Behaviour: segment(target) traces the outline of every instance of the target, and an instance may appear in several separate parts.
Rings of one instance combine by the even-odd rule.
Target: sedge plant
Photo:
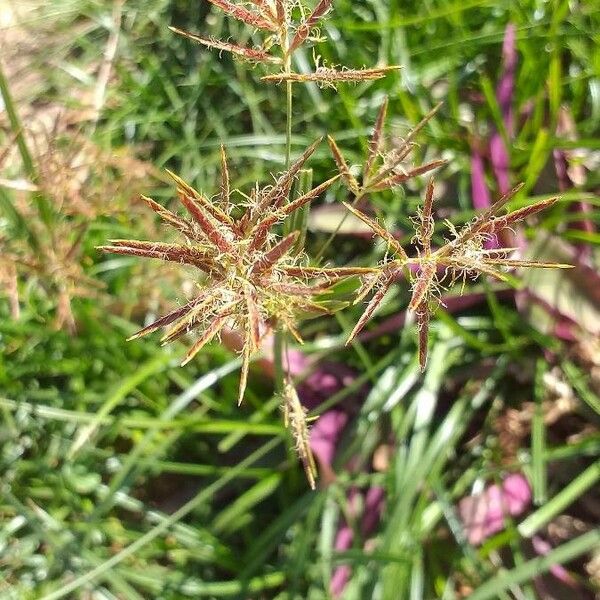
[[[186,216],[174,213],[148,197],[143,199],[165,224],[181,233],[180,243],[116,239],[101,247],[103,251],[186,264],[198,269],[197,296],[137,332],[130,340],[166,328],[162,341],[168,343],[194,331],[198,334],[183,360],[183,366],[226,328],[235,330],[242,339],[238,402],[243,401],[251,361],[272,333],[277,393],[281,394],[285,421],[294,436],[296,448],[311,487],[315,488],[316,466],[310,451],[306,413],[285,370],[285,348],[289,335],[302,343],[299,322],[313,315],[328,315],[344,306],[366,302],[366,307],[348,338],[348,344],[362,331],[394,284],[409,286],[412,295],[407,309],[414,314],[418,325],[419,365],[426,369],[429,320],[440,298],[440,291],[484,274],[504,281],[506,270],[518,267],[563,268],[568,265],[513,258],[515,249],[489,245],[503,230],[555,203],[555,197],[503,215],[502,209],[519,191],[520,185],[461,228],[447,221],[448,238],[438,249],[432,245],[435,222],[433,177],[427,183],[423,205],[412,220],[416,230],[408,251],[384,225],[360,209],[371,196],[402,185],[409,179],[431,172],[444,164],[443,159],[406,167],[415,145],[415,137],[439,109],[439,104],[395,147],[386,151],[385,129],[388,101],[384,99],[375,123],[360,177],[349,163],[332,135],[327,140],[339,174],[294,197],[294,183],[321,141],[316,139],[295,161],[291,160],[293,84],[313,82],[326,87],[382,78],[400,67],[365,68],[326,66],[317,59],[312,73],[297,73],[292,70],[294,53],[303,46],[323,41],[319,26],[332,7],[332,0],[320,0],[312,10],[297,0],[253,0],[246,2],[207,0],[230,17],[243,22],[257,34],[262,34],[262,44],[250,47],[173,28],[173,32],[219,52],[227,52],[248,63],[260,64],[268,72],[260,78],[265,83],[284,84],[286,123],[285,168],[269,185],[257,184],[247,193],[231,189],[226,149],[221,146],[221,179],[215,196],[203,194],[169,171]],[[308,257],[299,231],[292,230],[295,213],[318,198],[339,179],[354,200],[344,204],[350,213],[365,223],[388,246],[384,261],[371,267],[323,266],[320,260],[330,238],[316,257]],[[332,303],[327,292],[336,284],[351,277],[361,280],[349,302]]]

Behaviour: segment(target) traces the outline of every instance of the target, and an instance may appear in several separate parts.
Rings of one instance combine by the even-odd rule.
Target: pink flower
[[[492,535],[504,529],[506,517],[510,516],[514,517],[523,513],[530,504],[532,495],[528,481],[523,475],[518,473],[507,476],[501,485],[494,484],[489,486],[480,494],[463,498],[459,503],[459,514],[465,528],[469,542],[474,545],[478,545]]]

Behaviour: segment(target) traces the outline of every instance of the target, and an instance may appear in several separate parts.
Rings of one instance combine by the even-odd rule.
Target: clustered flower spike
[[[295,73],[291,71],[291,57],[297,49],[309,42],[323,41],[318,28],[320,20],[331,8],[332,0],[319,0],[313,10],[309,10],[299,0],[250,0],[246,2],[232,2],[228,0],[207,0],[228,15],[263,33],[265,37],[261,45],[257,47],[247,47],[229,41],[196,35],[175,27],[169,27],[173,32],[213,49],[229,52],[237,57],[251,62],[283,66],[280,72],[263,76],[262,81],[280,83],[284,81],[293,82],[316,82],[321,85],[334,85],[339,82],[353,82],[378,79],[400,67],[393,66],[367,69],[337,68],[320,65],[317,58],[314,73]],[[300,22],[293,22],[293,15],[300,13]]]
[[[199,330],[199,337],[189,350],[182,364],[187,363],[227,325],[243,333],[242,365],[238,401],[243,399],[251,356],[258,351],[263,335],[275,326],[283,326],[300,342],[300,336],[295,325],[299,313],[321,314],[329,311],[318,303],[317,295],[337,280],[350,275],[363,274],[370,269],[332,269],[304,266],[300,255],[293,250],[299,232],[293,232],[281,238],[271,230],[294,212],[324,192],[339,176],[334,177],[288,203],[290,189],[296,176],[317,145],[317,141],[271,185],[261,188],[257,186],[247,198],[247,205],[241,216],[235,216],[240,209],[232,203],[225,149],[221,148],[222,175],[220,192],[216,199],[207,198],[174,174],[169,173],[177,185],[178,198],[192,219],[177,215],[149,198],[142,197],[162,220],[182,233],[186,238],[184,243],[169,243],[129,240],[111,240],[109,245],[100,248],[106,252],[159,259],[193,266],[205,274],[197,297],[137,332],[130,339],[138,338],[164,327],[168,328],[161,341],[168,343],[193,330]]]
[[[502,268],[530,267],[541,268],[570,268],[570,266],[558,263],[511,259],[514,248],[502,248],[486,249],[485,242],[498,235],[501,231],[528,217],[549,207],[556,202],[557,198],[544,200],[503,215],[498,214],[501,208],[515,196],[522,186],[518,186],[503,196],[487,210],[477,216],[470,222],[457,230],[449,221],[445,222],[452,236],[438,250],[432,251],[431,241],[434,230],[434,222],[432,214],[434,189],[434,182],[431,178],[426,189],[424,205],[415,220],[415,235],[413,240],[417,246],[417,256],[409,257],[403,247],[385,228],[365,214],[346,203],[349,210],[371,228],[373,232],[387,243],[389,249],[388,258],[376,274],[370,274],[365,278],[356,302],[368,295],[373,289],[377,289],[349,337],[347,344],[362,330],[382,301],[393,283],[406,275],[410,278],[412,294],[408,308],[416,316],[419,329],[419,361],[421,369],[425,369],[427,358],[428,327],[431,314],[440,290],[448,279],[445,287],[451,287],[458,279],[465,283],[467,276],[474,280],[482,273],[500,280],[507,280]]]

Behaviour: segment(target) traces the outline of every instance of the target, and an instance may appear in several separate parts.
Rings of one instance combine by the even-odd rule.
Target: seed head
[[[213,198],[206,197],[173,173],[169,173],[176,184],[178,198],[189,214],[187,218],[174,213],[149,198],[144,199],[166,224],[178,230],[184,237],[184,241],[176,243],[130,240],[113,240],[101,249],[107,252],[150,258],[190,265],[203,274],[198,281],[199,293],[195,298],[137,332],[130,340],[168,326],[162,341],[167,344],[194,330],[200,335],[186,354],[182,364],[186,364],[227,326],[243,332],[242,369],[238,401],[243,399],[250,360],[268,331],[277,326],[287,328],[296,338],[301,339],[295,325],[299,313],[321,314],[328,311],[318,303],[318,295],[339,279],[355,273],[351,270],[304,267],[302,256],[292,250],[299,234],[295,231],[282,238],[272,230],[291,214],[323,193],[338,177],[333,178],[291,201],[287,201],[294,178],[316,147],[316,142],[285,172],[278,177],[273,185],[254,189],[242,214],[231,200],[228,166],[223,149],[221,158],[222,174],[219,194]]]
[[[361,296],[367,295],[371,289],[377,289],[349,337],[347,344],[361,331],[383,300],[394,281],[405,276],[410,280],[412,293],[408,309],[416,315],[419,332],[419,362],[422,370],[426,367],[428,328],[433,308],[436,304],[442,287],[449,288],[458,281],[462,281],[463,289],[467,278],[474,279],[483,273],[500,280],[506,280],[503,269],[519,267],[548,268],[570,268],[565,264],[510,259],[513,248],[485,249],[485,242],[511,225],[552,205],[557,198],[542,201],[504,215],[497,215],[498,211],[520,190],[520,185],[501,198],[490,208],[459,229],[447,222],[451,235],[444,245],[433,252],[431,242],[434,231],[433,206],[434,184],[432,179],[427,186],[424,205],[414,220],[415,230],[413,241],[417,247],[416,256],[410,258],[396,239],[381,225],[360,211],[348,205],[348,209],[370,227],[375,234],[387,242],[391,255],[376,275],[370,274],[364,281],[365,290]]]

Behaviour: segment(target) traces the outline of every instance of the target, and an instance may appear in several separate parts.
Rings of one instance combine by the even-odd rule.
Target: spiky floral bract
[[[483,273],[503,281],[507,279],[502,269],[519,267],[550,268],[570,268],[570,265],[557,263],[511,259],[514,248],[486,249],[485,242],[516,223],[549,207],[556,202],[557,198],[544,200],[503,215],[498,214],[501,208],[516,195],[522,186],[518,186],[502,197],[487,210],[459,229],[446,221],[451,237],[439,248],[432,252],[431,241],[434,230],[433,207],[434,184],[431,178],[427,187],[423,206],[414,220],[415,234],[413,241],[418,249],[415,257],[409,257],[398,241],[381,225],[360,211],[346,204],[348,209],[372,229],[374,233],[388,244],[388,258],[376,275],[371,274],[365,280],[357,301],[366,296],[373,289],[378,288],[350,335],[348,343],[362,330],[382,301],[393,283],[406,275],[410,279],[412,295],[407,309],[416,315],[419,331],[419,364],[423,371],[426,365],[429,321],[440,289],[450,287],[459,280],[465,283],[467,277],[474,279]]]
[[[101,250],[114,253],[151,258],[191,265],[204,273],[197,296],[185,304],[140,330],[130,340],[168,326],[161,341],[168,343],[195,329],[199,332],[199,337],[189,350],[182,364],[186,364],[227,325],[243,332],[242,366],[238,401],[243,399],[251,356],[256,352],[265,333],[276,326],[288,329],[297,340],[301,339],[296,327],[299,313],[326,313],[327,309],[318,303],[316,296],[340,278],[363,272],[369,269],[330,269],[304,266],[301,256],[293,250],[299,232],[293,232],[283,237],[276,235],[272,229],[294,212],[324,192],[339,176],[334,177],[289,202],[290,190],[295,177],[317,146],[317,141],[271,185],[261,188],[256,186],[245,200],[245,207],[237,206],[232,201],[226,157],[222,147],[222,175],[220,193],[213,199],[207,198],[174,174],[170,173],[177,186],[178,198],[192,219],[177,215],[149,198],[143,198],[162,220],[182,233],[186,239],[184,243],[170,243],[128,240],[113,240]]]

